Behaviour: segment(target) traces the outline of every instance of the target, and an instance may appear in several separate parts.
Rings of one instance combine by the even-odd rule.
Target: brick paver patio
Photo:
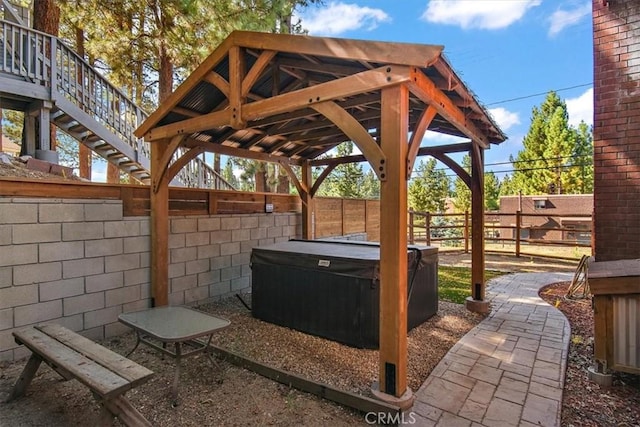
[[[492,310],[488,317],[462,338],[439,363],[425,382],[415,394],[416,400],[412,409],[417,422],[420,426],[488,426],[559,426],[562,394],[570,335],[570,325],[562,313],[538,297],[538,290],[545,285],[571,279],[570,273],[516,273],[499,277],[488,282],[487,297],[491,302]]]

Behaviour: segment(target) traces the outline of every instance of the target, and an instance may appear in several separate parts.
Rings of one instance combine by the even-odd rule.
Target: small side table
[[[133,349],[126,355],[127,357],[142,343],[158,350],[176,359],[176,369],[171,394],[175,405],[177,405],[179,379],[182,358],[205,351],[213,362],[212,355],[207,350],[214,333],[230,325],[229,320],[183,306],[163,306],[140,311],[120,314],[118,320],[136,331],[137,340]],[[174,343],[173,351],[167,344]],[[159,345],[150,339],[154,339],[163,345]],[[189,347],[186,351],[183,347],[186,343]],[[205,337],[205,341],[197,339]]]

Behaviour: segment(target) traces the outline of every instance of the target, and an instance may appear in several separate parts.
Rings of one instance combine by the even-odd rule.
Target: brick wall
[[[0,198],[0,360],[12,360],[27,356],[27,351],[15,344],[11,332],[16,328],[40,322],[56,322],[96,340],[120,334],[129,329],[116,322],[120,312],[139,310],[150,306],[150,234],[148,217],[122,217],[122,201],[98,200]],[[170,303],[174,305],[200,303],[227,296],[250,287],[251,277],[249,262],[251,248],[301,236],[299,213],[273,214],[172,217],[170,221]]]
[[[599,261],[640,258],[640,2],[617,0],[593,0],[594,48],[594,159],[595,172],[594,193],[595,223],[595,257]]]

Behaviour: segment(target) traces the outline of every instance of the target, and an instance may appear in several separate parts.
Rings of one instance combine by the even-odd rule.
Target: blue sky
[[[591,126],[593,119],[593,56],[591,0],[354,0],[345,2],[325,0],[323,5],[311,7],[299,11],[297,16],[310,35],[372,40],[444,45],[444,53],[457,73],[491,113],[508,137],[507,141],[486,151],[485,160],[488,170],[494,170],[500,179],[511,166],[490,164],[508,162],[510,154],[516,155],[529,128],[532,108],[541,104],[548,90],[557,90],[559,96],[566,101],[571,123],[576,126],[582,119]],[[433,145],[452,142],[452,138],[432,133],[422,145]]]

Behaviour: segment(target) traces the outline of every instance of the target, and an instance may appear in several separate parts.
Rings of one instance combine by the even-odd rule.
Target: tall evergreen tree
[[[234,188],[238,188],[240,187],[240,183],[237,177],[235,176],[233,168],[233,163],[229,161],[228,160],[225,164],[224,168],[222,170],[221,174],[225,180],[231,184]]]
[[[499,210],[500,185],[497,178],[493,172],[486,172],[484,175],[484,206],[485,210]],[[456,178],[454,183],[453,198],[453,202],[456,212],[471,212],[471,191],[461,178]],[[469,155],[465,155],[462,160],[462,166],[467,172],[471,173],[471,159]]]
[[[499,191],[499,196],[505,196],[516,195],[518,191],[514,188],[513,180],[512,179],[509,175],[505,175],[501,181],[500,180]]]
[[[456,211],[461,213],[466,212],[471,210],[471,191],[464,181],[458,177],[454,182],[453,199],[453,203]],[[470,173],[471,171],[471,159],[469,155],[465,155],[462,160],[462,165],[463,169]]]
[[[484,174],[484,202],[485,210],[499,210],[500,184],[496,176],[493,172],[488,172]]]
[[[530,129],[523,141],[523,149],[519,151],[517,157],[510,159],[514,165],[513,184],[514,190],[520,191],[524,194],[545,194],[580,193],[592,189],[592,168],[588,165],[590,156],[592,152],[592,134],[586,125],[581,125],[576,129],[569,125],[566,103],[552,90],[540,107],[533,107]],[[584,171],[580,170],[584,164]]]
[[[362,193],[361,184],[363,180],[364,174],[362,165],[355,163],[345,163],[337,166],[324,182],[333,196],[348,198],[362,198]],[[353,142],[348,141],[341,144],[336,147],[337,157],[347,156],[353,153]]]
[[[593,193],[594,178],[593,155],[593,133],[591,128],[585,123],[581,121],[576,131],[576,137],[573,155],[570,160],[569,165],[569,171],[572,187],[574,193],[584,194]]]
[[[450,180],[443,169],[437,170],[437,161],[431,158],[426,161],[421,160],[416,170],[416,176],[411,179],[408,189],[408,200],[410,208],[416,211],[434,213],[445,211],[445,204],[450,191]]]
[[[362,182],[361,189],[362,190],[361,195],[362,198],[373,199],[380,199],[380,182],[373,170],[369,169],[364,175]]]

